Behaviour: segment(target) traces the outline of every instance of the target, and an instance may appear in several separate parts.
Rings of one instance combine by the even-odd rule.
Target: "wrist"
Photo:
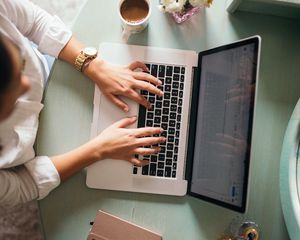
[[[94,59],[97,57],[98,53],[97,49],[92,47],[86,47],[82,49],[75,59],[74,64],[75,67],[78,71],[83,72],[84,68]]]
[[[94,81],[94,80],[99,78],[99,75],[102,75],[105,63],[104,60],[103,60],[98,57],[96,57],[96,58],[92,60],[85,66],[83,70],[83,74],[85,75]]]

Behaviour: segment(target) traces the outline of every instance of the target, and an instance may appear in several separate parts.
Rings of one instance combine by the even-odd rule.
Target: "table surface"
[[[159,12],[156,6],[159,1],[153,0],[152,15],[148,28],[142,33],[133,36],[128,43],[133,44],[201,51],[253,35],[259,34],[262,38],[262,50],[255,120],[250,174],[248,210],[245,214],[240,214],[188,196],[178,197],[90,189],[85,186],[86,172],[83,170],[61,185],[40,203],[41,216],[46,238],[52,240],[85,239],[90,228],[90,223],[95,217],[97,210],[101,209],[162,234],[164,240],[208,240],[217,239],[235,218],[251,220],[258,223],[262,231],[264,239],[281,240],[289,239],[282,213],[279,192],[279,167],[282,141],[289,118],[300,95],[300,34],[299,21],[284,18],[241,12],[231,15],[226,12],[226,0],[218,0],[208,9],[202,11],[181,25],[177,25],[169,15]],[[66,63],[57,60],[52,71],[45,97],[45,107],[42,112],[37,142],[37,151],[39,155],[52,155],[68,151],[89,140],[92,116],[94,84]],[[83,7],[73,26],[74,34],[87,45],[97,46],[102,42],[121,42],[121,27],[117,12],[117,1],[91,0]]]

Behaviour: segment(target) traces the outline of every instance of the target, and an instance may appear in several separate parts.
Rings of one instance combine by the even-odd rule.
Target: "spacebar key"
[[[143,106],[139,106],[139,110],[138,121],[138,128],[145,127],[146,110],[147,109]]]

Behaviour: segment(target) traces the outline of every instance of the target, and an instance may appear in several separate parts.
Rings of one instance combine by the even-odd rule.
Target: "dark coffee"
[[[149,11],[149,7],[147,2],[144,0],[125,0],[122,4],[120,10],[121,14],[124,19],[125,20],[132,23],[136,23],[141,21],[147,17]]]

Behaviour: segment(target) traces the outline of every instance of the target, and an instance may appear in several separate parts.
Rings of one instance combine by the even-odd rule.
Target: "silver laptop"
[[[124,191],[182,196],[188,194],[223,206],[243,213],[246,207],[253,119],[260,50],[260,36],[255,36],[198,53],[190,51],[109,43],[100,44],[100,55],[106,60],[113,63],[125,65],[136,60],[146,63],[152,75],[160,79],[164,83],[160,87],[164,93],[163,97],[156,96],[146,91],[140,93],[151,102],[153,108],[147,109],[128,99],[124,99],[129,105],[130,109],[129,113],[124,113],[106,98],[99,90],[95,87],[93,118],[90,137],[94,137],[113,123],[128,116],[138,115],[137,125],[132,127],[154,126],[161,127],[165,130],[162,134],[167,139],[166,143],[160,144],[161,152],[155,155],[139,157],[149,160],[149,165],[142,167],[136,167],[125,161],[119,160],[106,160],[100,161],[88,167],[87,172],[87,186],[91,188]]]

